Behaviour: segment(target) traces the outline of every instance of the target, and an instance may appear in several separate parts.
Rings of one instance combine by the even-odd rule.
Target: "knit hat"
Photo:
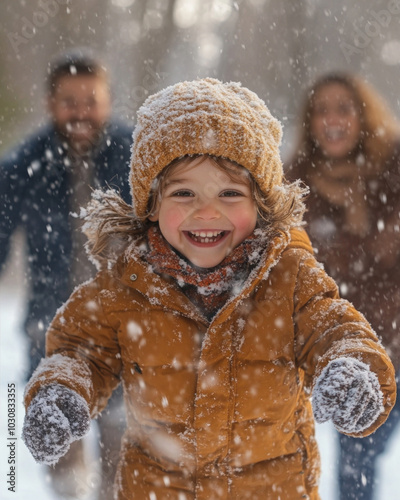
[[[152,183],[159,173],[170,163],[177,158],[187,155],[204,154],[226,158],[243,166],[251,173],[264,193],[269,193],[272,187],[282,183],[283,171],[279,151],[282,132],[280,123],[271,114],[263,101],[254,93],[236,82],[224,83],[212,78],[184,81],[168,87],[148,98],[137,112],[137,125],[134,132],[131,165],[131,187],[135,211],[138,216],[145,215]]]

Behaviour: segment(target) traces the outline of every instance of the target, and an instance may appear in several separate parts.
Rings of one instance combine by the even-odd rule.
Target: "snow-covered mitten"
[[[332,361],[324,368],[317,380],[314,388],[312,402],[314,415],[317,422],[321,423],[331,420],[338,431],[348,433],[358,433],[369,427],[378,417],[383,410],[383,397],[378,379],[375,373],[371,372],[368,365],[356,359],[343,357]]]
[[[51,384],[41,389],[32,400],[28,408],[25,418],[22,433],[22,437],[31,454],[38,463],[53,465],[67,452],[72,442],[82,437],[90,430],[90,415],[89,408],[85,400],[76,392],[60,384]]]

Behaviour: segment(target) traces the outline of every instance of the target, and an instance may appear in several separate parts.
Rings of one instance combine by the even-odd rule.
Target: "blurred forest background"
[[[0,152],[19,141],[23,134],[46,119],[43,101],[43,82],[49,59],[62,50],[76,46],[90,46],[100,54],[112,77],[115,113],[133,121],[137,109],[148,95],[179,80],[210,76],[225,80],[238,80],[261,96],[284,125],[283,157],[294,147],[296,118],[302,105],[304,92],[317,75],[332,70],[354,71],[369,80],[384,96],[399,117],[400,13],[400,0],[364,0],[360,2],[337,0],[21,0],[2,1],[0,8]]]

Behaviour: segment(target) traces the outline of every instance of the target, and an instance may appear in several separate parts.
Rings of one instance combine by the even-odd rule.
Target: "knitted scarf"
[[[238,293],[252,270],[259,261],[269,239],[264,231],[257,229],[245,240],[232,251],[218,266],[211,268],[197,268],[170,246],[161,233],[158,226],[152,226],[147,233],[149,252],[144,255],[145,260],[151,265],[157,274],[165,274],[172,277],[185,294],[201,311],[209,320],[220,310],[229,298]]]

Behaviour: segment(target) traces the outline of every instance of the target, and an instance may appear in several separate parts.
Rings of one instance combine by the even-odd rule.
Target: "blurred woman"
[[[340,286],[341,295],[348,299],[365,315],[386,348],[398,373],[400,368],[400,126],[380,96],[365,82],[355,76],[340,74],[328,74],[317,80],[308,93],[300,126],[300,140],[294,157],[287,168],[286,174],[289,179],[301,178],[310,188],[307,208],[308,231],[319,260]],[[382,453],[400,418],[400,404],[397,403],[386,424],[370,437],[363,440],[340,435],[339,483],[341,500],[373,500],[374,494],[376,458]]]

